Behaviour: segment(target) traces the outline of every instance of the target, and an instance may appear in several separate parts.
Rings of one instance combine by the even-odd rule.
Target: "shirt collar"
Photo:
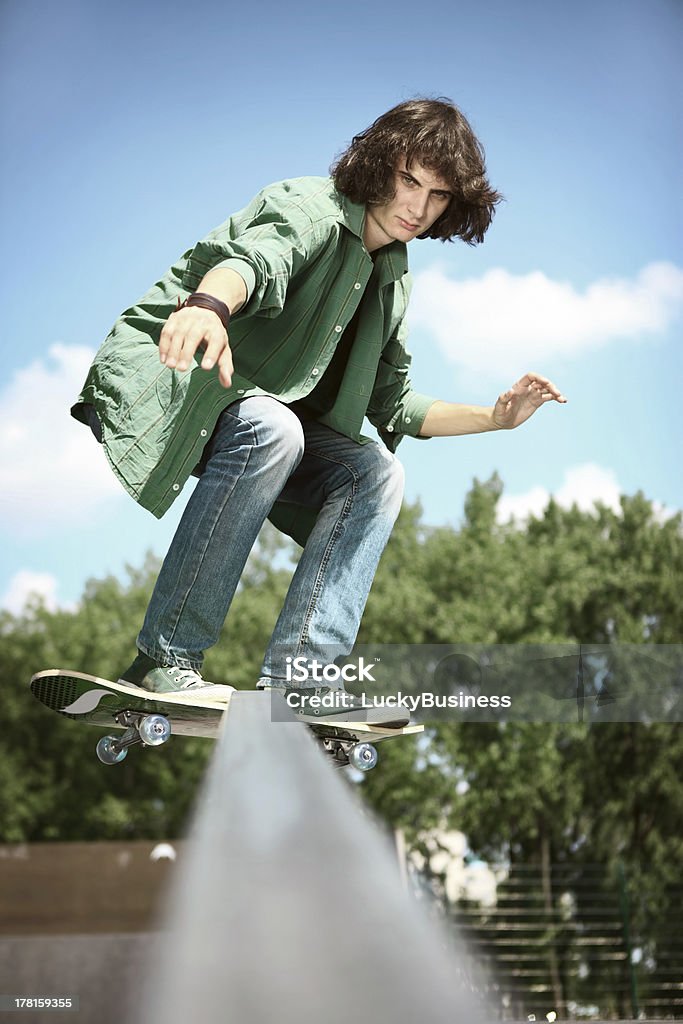
[[[405,243],[396,240],[376,251],[375,265],[381,286],[392,281],[399,281],[408,271],[407,247]],[[339,220],[342,224],[362,241],[366,212],[365,204],[352,202],[348,197],[340,193],[340,211]]]

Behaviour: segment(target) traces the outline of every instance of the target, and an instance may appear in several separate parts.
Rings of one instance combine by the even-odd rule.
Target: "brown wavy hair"
[[[451,242],[457,236],[470,245],[482,242],[495,212],[495,205],[504,198],[491,187],[486,177],[484,150],[464,115],[447,97],[434,99],[417,98],[399,104],[375,120],[371,126],[353,138],[351,144],[331,166],[330,171],[338,191],[358,203],[385,204],[395,196],[395,172],[399,160],[404,157],[408,169],[415,159],[447,181],[453,196],[446,210],[420,238],[433,238]]]

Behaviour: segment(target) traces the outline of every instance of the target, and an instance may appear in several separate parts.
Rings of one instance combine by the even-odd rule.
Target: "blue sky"
[[[485,146],[490,179],[506,197],[482,247],[416,240],[408,249],[415,280],[411,340],[417,389],[447,400],[488,404],[529,368],[550,375],[569,398],[568,406],[548,406],[517,432],[403,444],[398,452],[408,471],[408,499],[421,498],[428,523],[459,523],[470,482],[498,470],[506,486],[500,517],[540,510],[549,495],[585,506],[641,490],[666,513],[683,507],[680,462],[681,310],[683,306],[682,212],[680,198],[683,7],[673,0],[492,1],[481,6],[447,3],[261,4],[44,2],[9,0],[0,13],[0,74],[2,93],[1,219],[5,252],[0,329],[4,373],[0,387],[0,451],[3,486],[0,603],[16,610],[32,588],[53,604],[77,602],[85,579],[139,564],[148,548],[162,555],[181,512],[183,497],[161,523],[137,507],[115,482],[93,440],[67,416],[90,360],[119,312],[141,295],[181,253],[272,180],[323,173],[352,136],[390,106],[416,95],[446,95],[462,107]]]

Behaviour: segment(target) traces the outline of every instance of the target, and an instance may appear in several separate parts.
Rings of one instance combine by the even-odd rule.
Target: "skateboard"
[[[30,687],[33,696],[50,709],[69,719],[124,732],[121,736],[109,735],[101,737],[96,746],[96,753],[102,764],[113,765],[123,760],[132,746],[159,746],[170,740],[171,734],[216,739],[224,716],[229,710],[230,701],[193,700],[182,692],[156,695],[137,687],[70,670],[51,669],[37,673],[31,678]],[[302,722],[308,725],[322,748],[338,768],[349,764],[362,771],[368,771],[376,765],[378,758],[375,743],[388,738],[420,732],[425,728],[420,724],[392,728],[358,722],[336,721],[333,725],[316,717],[300,716]]]
[[[419,724],[391,727],[350,721],[331,723],[300,716],[310,728],[325,753],[330,756],[335,766],[340,768],[349,764],[361,771],[369,771],[377,765],[378,755],[375,744],[387,739],[424,732],[424,726]]]
[[[31,678],[30,689],[34,696],[49,708],[67,718],[98,726],[123,730],[123,735],[119,737],[108,735],[101,738],[96,745],[97,756],[105,765],[117,764],[125,758],[129,748],[135,745],[156,746],[164,744],[172,734],[217,739],[222,717],[230,702],[191,701],[185,693],[154,695],[150,692],[76,671],[54,669],[37,673]]]

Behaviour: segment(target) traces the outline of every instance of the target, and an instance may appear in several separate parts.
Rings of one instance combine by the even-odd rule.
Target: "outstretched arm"
[[[500,395],[494,406],[486,407],[435,401],[427,412],[420,431],[420,436],[424,437],[464,435],[502,429],[512,429],[521,425],[542,405],[552,400],[564,405],[567,400],[550,380],[536,373],[527,373],[508,390]]]

